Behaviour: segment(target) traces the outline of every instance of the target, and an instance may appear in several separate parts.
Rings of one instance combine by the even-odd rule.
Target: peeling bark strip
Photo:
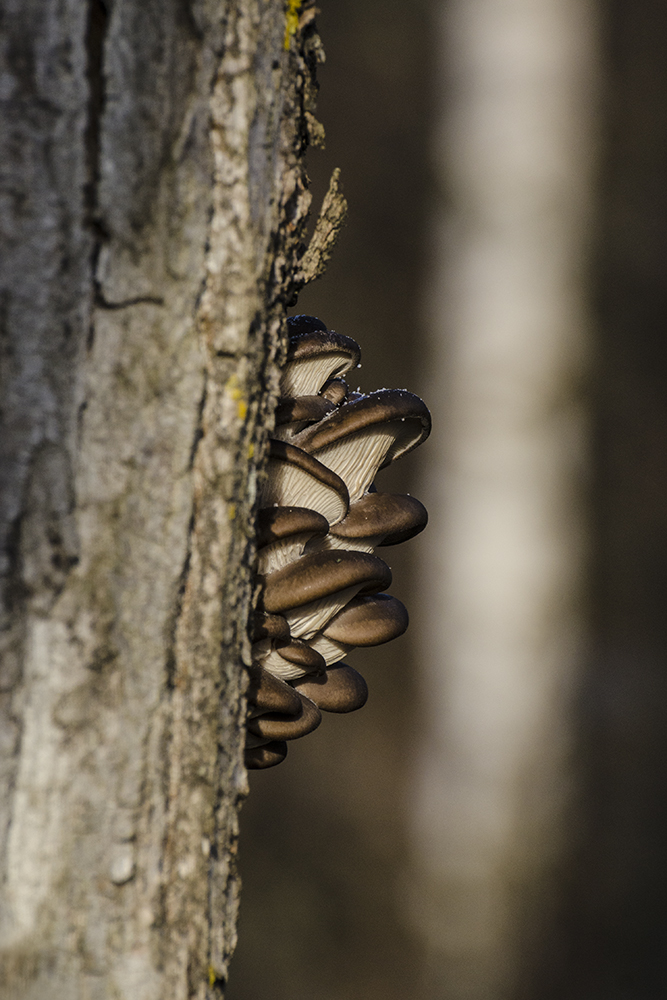
[[[287,33],[283,0],[114,0],[34,0],[2,11],[4,118],[0,138],[4,232],[0,268],[2,632],[1,651],[0,997],[15,1000],[41,997],[172,1000],[221,997],[234,944],[238,885],[234,866],[238,806],[246,790],[243,754],[243,659],[249,662],[246,626],[251,595],[254,503],[275,401],[284,312],[304,277],[296,272],[309,200],[302,158],[313,127],[316,62],[322,57],[309,3],[301,6],[299,26]]]

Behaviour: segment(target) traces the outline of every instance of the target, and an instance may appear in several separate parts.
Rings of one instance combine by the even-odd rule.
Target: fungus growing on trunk
[[[378,493],[373,483],[378,470],[415,448],[430,432],[430,414],[422,400],[407,391],[383,389],[371,393],[351,392],[343,376],[359,364],[360,350],[355,341],[329,330],[315,317],[299,316],[289,319],[290,343],[281,381],[274,436],[270,443],[268,473],[258,516],[258,579],[261,589],[252,629],[252,663],[248,693],[246,767],[267,768],[281,762],[287,753],[287,741],[309,733],[321,722],[321,711],[343,713],[363,707],[369,691],[359,672],[340,662],[355,646],[378,645],[399,636],[408,626],[408,615],[401,602],[382,591],[392,583],[389,567],[372,552],[375,546],[396,544],[417,535],[427,524],[425,507],[411,496]]]

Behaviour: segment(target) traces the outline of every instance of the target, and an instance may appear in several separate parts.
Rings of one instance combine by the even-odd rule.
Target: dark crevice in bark
[[[99,290],[99,284],[96,280],[96,286],[95,305],[101,308],[109,310],[118,310],[141,304],[150,304],[160,306],[165,306],[165,301],[163,297],[155,296],[140,296],[117,302],[110,302],[105,299]]]
[[[205,38],[205,32],[203,28],[197,21],[191,0],[179,0],[177,7],[177,23],[182,24],[185,30],[200,45]]]
[[[217,350],[213,353],[213,357],[223,359],[234,361],[239,361],[243,354],[238,351],[221,349]]]
[[[205,372],[203,389],[199,405],[197,419],[188,466],[189,471],[193,469],[197,448],[203,436],[203,416],[207,398],[208,379]]]
[[[86,72],[89,96],[87,124],[85,134],[85,144],[88,179],[84,189],[86,221],[100,241],[108,236],[98,216],[97,188],[100,176],[101,123],[106,99],[104,71],[104,46],[108,25],[108,12],[104,0],[89,0],[89,8],[86,38],[87,64]]]
[[[104,0],[89,0],[87,28],[85,42],[87,56],[86,75],[88,86],[88,99],[87,120],[84,138],[87,180],[84,186],[84,223],[94,236],[90,264],[94,290],[99,293],[99,286],[95,278],[100,249],[103,242],[108,239],[109,234],[99,214],[98,191],[100,176],[101,125],[106,98],[104,67],[104,46],[108,26],[109,14]],[[94,318],[92,312],[86,342],[88,352],[92,349],[95,335]]]
[[[192,550],[191,539],[195,524],[195,510],[193,509],[188,528],[188,546],[180,576],[175,605],[169,632],[169,640],[166,652],[165,666],[166,670],[166,687],[169,694],[173,692],[175,685],[176,663],[176,633],[182,610],[182,604],[190,569]]]
[[[5,551],[8,569],[5,579],[4,594],[4,609],[8,617],[19,616],[27,595],[27,591],[24,583],[21,567],[21,555],[20,544],[23,515],[21,512],[9,525],[5,542]],[[21,504],[21,511],[24,511],[24,504]]]

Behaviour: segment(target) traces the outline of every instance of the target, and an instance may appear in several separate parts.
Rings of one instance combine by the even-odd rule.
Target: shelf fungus
[[[286,757],[288,741],[305,735],[321,724],[322,712],[345,713],[363,707],[369,694],[362,675],[342,661],[354,647],[383,644],[404,633],[409,615],[400,601],[384,592],[391,583],[390,567],[373,552],[376,547],[396,544],[415,536],[427,525],[427,512],[414,497],[379,492],[373,482],[378,471],[419,445],[430,433],[430,413],[420,398],[404,390],[382,389],[368,394],[351,391],[344,376],[359,365],[360,351],[354,340],[331,331],[315,317],[297,316],[288,320],[290,339],[286,363],[282,373],[275,431],[270,444],[267,481],[263,490],[257,524],[259,602],[252,624],[252,665],[249,671],[246,767],[253,769],[273,767]]]

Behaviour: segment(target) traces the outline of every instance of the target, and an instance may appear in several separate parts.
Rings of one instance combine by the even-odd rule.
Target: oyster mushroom
[[[278,401],[275,417],[276,428],[274,432],[274,438],[280,440],[288,440],[301,430],[307,424],[316,422],[331,414],[336,408],[336,404],[321,395],[312,395],[293,398],[283,398]]]
[[[277,677],[257,664],[253,664],[248,670],[249,680],[247,694],[250,707],[250,714],[254,716],[267,712],[274,712],[294,716],[298,715],[302,709],[301,701],[294,689]]]
[[[253,660],[259,664],[263,669],[269,671],[275,676],[285,681],[290,681],[304,676],[323,673],[326,666],[325,660],[321,653],[311,645],[299,639],[292,639],[288,642],[274,643],[259,643],[254,645],[252,651]]]
[[[334,550],[323,550],[308,554],[266,577],[262,596],[263,608],[270,613],[282,613],[289,623],[291,635],[303,638],[311,637],[358,592],[370,593],[384,590],[391,582],[391,571],[384,561],[373,555],[356,551]]]
[[[295,689],[309,698],[322,711],[337,713],[346,713],[358,710],[365,704],[368,696],[368,689],[364,678],[355,670],[346,664],[340,664],[327,670],[324,675],[316,678],[307,678],[294,682]]]
[[[273,614],[280,614],[329,596],[339,591],[353,587],[381,590],[391,584],[391,572],[386,564],[376,556],[360,552],[340,550],[324,551],[303,555],[299,560],[268,575],[264,581],[264,588],[261,600],[263,609]]]
[[[267,481],[262,492],[262,507],[285,506],[306,507],[324,516],[330,524],[342,520],[347,512],[349,504],[349,494],[343,479],[305,451],[285,442],[271,439],[270,444]]]
[[[353,549],[370,552],[377,546],[388,546],[410,539],[423,530],[428,520],[426,509],[417,499],[411,496],[370,492],[351,505],[345,518],[332,527],[327,535],[310,541],[305,548],[309,551],[318,547]]]
[[[322,515],[311,509],[302,507],[291,506],[260,508],[257,518],[257,544],[259,548],[302,534],[307,534],[310,538],[314,535],[326,535],[329,529],[329,523]]]
[[[278,615],[271,615],[265,612],[257,611],[253,614],[252,625],[250,632],[251,642],[257,642],[266,639],[280,639],[288,642],[290,636],[289,626],[285,617]]]
[[[299,738],[311,732],[318,727],[321,722],[321,713],[315,704],[305,695],[294,690],[301,703],[300,710],[296,715],[289,715],[281,713],[268,713],[248,719],[247,732],[261,740],[276,741],[286,741]]]
[[[303,333],[310,333],[317,332],[328,333],[328,328],[324,322],[317,317],[305,314],[299,314],[286,319],[291,338]]]
[[[418,446],[430,433],[430,413],[420,398],[404,390],[389,390],[385,389],[346,402],[332,414],[317,423],[308,426],[293,437],[292,444],[313,456],[345,481],[351,503],[360,499],[368,490],[378,470]]]
[[[244,754],[244,761],[245,765],[248,770],[264,769],[275,766],[282,762],[285,758],[287,754],[287,744],[283,741],[274,741],[254,746],[246,746]]]
[[[315,635],[309,641],[309,645],[321,655],[327,667],[339,661],[354,648],[378,645],[388,642],[404,633],[408,626],[408,614],[403,604],[397,599],[387,594],[377,594],[352,599]]]
[[[325,383],[320,391],[320,396],[334,404],[339,405],[345,401],[349,393],[349,388],[345,380],[339,377],[335,377],[330,379]]]
[[[323,629],[323,635],[331,640],[353,646],[371,646],[385,643],[401,635],[406,631],[409,621],[406,607],[397,599],[388,594],[382,593],[370,596],[358,597],[350,601]]]
[[[294,561],[301,555],[306,544],[315,537],[325,537],[329,529],[329,524],[325,517],[313,510],[302,507],[270,507],[259,510],[257,519],[258,573],[265,575]]]
[[[368,394],[350,391],[343,376],[359,363],[360,353],[355,341],[332,332],[316,317],[299,316],[289,319],[290,343],[280,385],[282,396],[277,407],[275,436],[270,445],[267,482],[263,491],[258,522],[258,578],[263,587],[252,631],[253,646],[248,701],[246,764],[252,768],[271,767],[285,758],[288,740],[304,735],[320,724],[320,711],[349,712],[364,705],[368,693],[364,679],[352,668],[339,662],[353,647],[388,642],[407,628],[407,613],[401,602],[382,591],[392,582],[389,567],[371,552],[376,545],[393,545],[422,531],[428,517],[422,505],[412,497],[378,493],[372,484],[377,471],[418,445],[430,432],[430,414],[421,399],[403,390],[381,390]]]
[[[306,396],[316,394],[325,383],[333,377],[342,375],[359,364],[360,358],[360,350],[358,344],[350,338],[331,331],[316,330],[296,334],[291,337],[286,362],[280,380],[281,396]]]

